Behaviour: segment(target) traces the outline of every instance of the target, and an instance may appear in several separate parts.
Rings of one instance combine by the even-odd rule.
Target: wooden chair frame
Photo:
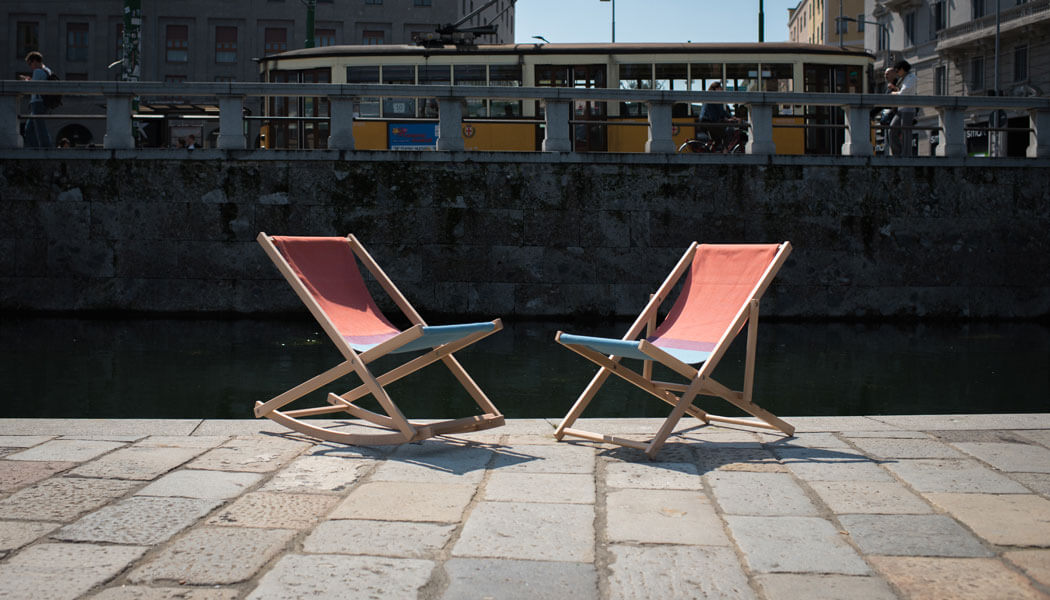
[[[452,354],[502,329],[501,319],[492,320],[494,328],[490,331],[475,332],[460,339],[436,347],[377,377],[366,367],[369,363],[421,337],[426,323],[354,235],[347,235],[346,240],[356,257],[375,278],[384,290],[413,325],[395,336],[363,352],[358,352],[347,342],[267,234],[263,232],[256,239],[344,357],[343,362],[265,402],[257,402],[253,411],[256,417],[266,417],[288,428],[323,440],[354,445],[381,445],[406,443],[441,435],[469,432],[502,426],[506,420]],[[438,361],[444,363],[485,414],[477,416],[426,423],[409,421],[387,394],[385,386]],[[372,434],[341,432],[310,424],[298,418],[343,412],[392,431],[388,433]],[[351,373],[355,373],[363,382],[345,394],[328,394],[329,406],[283,411],[279,410],[288,404]],[[386,414],[379,414],[356,405],[353,401],[368,395],[374,396]]]
[[[641,450],[650,458],[655,457],[684,414],[693,416],[708,424],[712,421],[778,430],[790,436],[794,434],[794,427],[757,405],[752,400],[760,299],[792,250],[789,241],[780,244],[773,259],[750,294],[750,298],[738,311],[735,318],[719,339],[709,357],[699,369],[678,359],[644,339],[638,340],[637,350],[652,359],[643,361],[642,373],[621,365],[622,357],[602,354],[583,345],[563,343],[561,330],[556,335],[556,341],[601,366],[598,371],[557,428],[554,436],[560,441],[567,435],[592,441],[612,443]],[[571,427],[612,373],[674,407],[653,438],[646,443]],[[690,268],[699,243],[693,242],[621,340],[635,341],[643,330],[650,336],[655,329],[658,309],[671,293],[675,285]],[[713,379],[710,375],[745,323],[748,329],[743,390],[735,391]],[[720,397],[755,417],[760,421],[713,415],[692,404],[698,395]],[[657,381],[652,378],[652,361],[661,363],[688,380],[686,384]]]

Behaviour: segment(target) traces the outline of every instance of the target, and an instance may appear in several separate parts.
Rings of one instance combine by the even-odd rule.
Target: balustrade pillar
[[[545,117],[546,121],[545,136],[541,149],[546,152],[571,152],[571,142],[569,134],[570,101],[545,101]]]
[[[19,121],[18,117],[19,97],[13,94],[0,96],[0,148],[18,148],[22,147],[24,142],[19,130]]]
[[[349,96],[329,96],[330,114],[330,135],[328,139],[328,148],[339,150],[354,150],[353,123],[353,109],[356,98]]]
[[[220,111],[220,130],[217,140],[217,147],[221,149],[247,149],[247,142],[244,130],[243,106],[244,96],[219,96],[218,100]]]
[[[1026,151],[1026,155],[1031,158],[1046,158],[1050,157],[1050,110],[1042,109],[1029,109],[1029,114],[1031,131],[1030,134],[1030,143]]]
[[[747,106],[751,128],[748,142],[746,146],[746,154],[766,155],[775,154],[775,145],[772,138],[772,114],[773,106],[768,104],[752,104]]]
[[[939,119],[939,142],[935,151],[935,156],[954,157],[966,156],[966,143],[964,127],[964,112],[956,108],[937,108]]]
[[[464,151],[464,142],[462,134],[462,102],[459,98],[442,99],[438,98],[439,112],[439,122],[437,144],[437,149],[445,151]]]
[[[106,132],[103,139],[103,147],[107,149],[129,149],[134,148],[134,140],[132,132],[132,95],[127,95],[106,96]]]
[[[672,137],[672,104],[664,102],[648,102],[649,136],[645,146],[645,151],[649,153],[672,153],[676,150]]]
[[[845,131],[844,142],[841,147],[841,155],[846,156],[872,156],[870,111],[868,108],[859,106],[844,106],[847,127]]]

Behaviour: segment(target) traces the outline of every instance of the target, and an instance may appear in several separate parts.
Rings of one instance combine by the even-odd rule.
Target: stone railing
[[[33,93],[104,97],[106,126],[104,149],[130,149],[135,147],[132,129],[133,98],[174,97],[208,98],[219,106],[218,148],[228,150],[247,149],[243,106],[248,97],[322,97],[330,101],[329,149],[348,151],[354,149],[353,125],[355,102],[364,97],[418,97],[435,98],[439,106],[437,150],[454,151],[465,149],[462,134],[463,106],[468,98],[484,98],[541,101],[545,108],[545,137],[542,144],[543,152],[572,152],[571,130],[573,101],[639,102],[648,104],[648,136],[645,152],[671,154],[677,151],[672,136],[672,108],[673,104],[715,102],[748,106],[749,136],[746,154],[775,155],[773,136],[773,109],[779,105],[831,106],[843,109],[845,117],[842,156],[871,156],[872,108],[895,106],[918,106],[937,114],[940,141],[935,152],[940,157],[965,157],[965,116],[968,111],[1001,109],[1030,114],[1028,158],[1050,159],[1050,98],[1019,98],[972,96],[896,96],[876,94],[788,93],[758,92],[682,92],[604,89],[446,86],[245,83],[186,83],[175,85],[161,83],[0,81],[0,149],[22,147],[19,131],[19,97]]]

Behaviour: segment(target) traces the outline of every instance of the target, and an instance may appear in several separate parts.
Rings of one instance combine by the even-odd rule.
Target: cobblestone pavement
[[[292,434],[267,421],[129,420],[0,420],[0,598],[192,599],[203,600],[304,598],[545,599],[739,598],[743,599],[1050,598],[1050,414],[793,418],[799,434],[792,438],[738,428],[701,426],[689,420],[653,462],[634,450],[583,442],[555,442],[552,420],[513,420],[503,428],[395,447],[359,448],[322,443]],[[636,439],[656,430],[656,419],[580,420],[581,427]]]

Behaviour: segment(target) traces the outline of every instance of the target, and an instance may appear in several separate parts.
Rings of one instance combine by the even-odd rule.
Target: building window
[[[231,75],[217,75],[213,77],[215,82],[235,82],[236,78]]]
[[[430,7],[432,4],[432,0],[413,0],[413,5],[416,7]]]
[[[865,16],[863,13],[857,15],[856,19],[857,27],[857,32],[860,33],[865,31]]]
[[[948,95],[948,87],[947,66],[943,65],[935,67],[935,95]]]
[[[973,19],[978,19],[983,17],[987,14],[986,11],[985,0],[972,0]]]
[[[164,81],[166,83],[174,84],[178,84],[185,83],[188,78],[184,75],[166,75]]]
[[[362,35],[362,43],[366,45],[382,45],[384,42],[384,34],[382,31],[370,30],[365,30]]]
[[[971,91],[976,91],[983,90],[985,86],[984,75],[984,57],[981,56],[971,58],[970,67],[970,87]]]
[[[904,15],[904,30],[906,42],[910,45],[914,45],[915,41],[915,30],[916,14],[914,10]]]
[[[365,0],[365,4],[368,5],[382,5],[382,0]]]
[[[1013,80],[1016,82],[1028,81],[1028,45],[1021,45],[1014,48],[1014,76]]]
[[[933,2],[930,7],[931,13],[931,26],[934,32],[940,31],[946,28],[947,22],[947,7],[944,0],[938,0],[940,1]]]
[[[16,58],[23,60],[29,52],[40,50],[39,35],[39,24],[36,22],[18,22],[16,26]]]
[[[265,28],[264,33],[264,53],[267,55],[283,52],[287,50],[287,30],[284,28]]]
[[[168,25],[166,28],[166,61],[170,63],[183,63],[188,62],[188,26],[184,25]]]
[[[336,45],[336,33],[335,29],[315,29],[315,45],[319,47]]]
[[[88,59],[88,23],[69,23],[66,27],[66,60],[72,62],[86,62]]]
[[[237,58],[238,32],[237,27],[225,26],[220,26],[215,28],[215,63],[237,63]]]

